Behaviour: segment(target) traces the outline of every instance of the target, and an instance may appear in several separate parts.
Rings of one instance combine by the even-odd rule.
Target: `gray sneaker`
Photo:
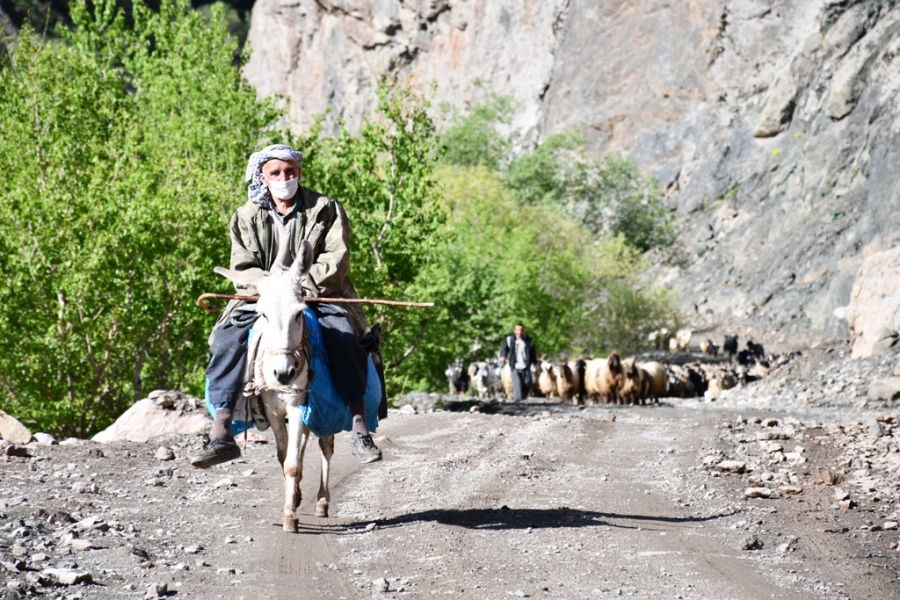
[[[351,450],[353,455],[358,458],[359,462],[365,464],[382,460],[382,454],[380,449],[375,445],[371,434],[367,434],[357,433],[353,438],[351,444]]]
[[[204,468],[230,461],[241,457],[241,450],[233,440],[227,440],[219,438],[210,438],[204,433],[204,442],[202,450],[197,454],[190,457],[190,462],[194,467]]]

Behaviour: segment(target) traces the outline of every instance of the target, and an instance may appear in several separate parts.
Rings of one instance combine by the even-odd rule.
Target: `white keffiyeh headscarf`
[[[267,161],[277,159],[295,163],[299,169],[302,165],[302,153],[284,144],[277,144],[269,146],[258,152],[251,154],[244,179],[250,182],[248,189],[248,197],[251,202],[267,210],[272,209],[274,205],[268,188],[261,178],[262,168]]]

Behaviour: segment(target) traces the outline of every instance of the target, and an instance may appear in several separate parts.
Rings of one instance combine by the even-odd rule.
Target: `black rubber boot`
[[[228,408],[216,409],[216,417],[209,435],[205,436],[203,447],[198,454],[191,456],[190,461],[194,467],[205,468],[233,460],[241,456],[241,451],[235,442],[230,430],[234,410]]]

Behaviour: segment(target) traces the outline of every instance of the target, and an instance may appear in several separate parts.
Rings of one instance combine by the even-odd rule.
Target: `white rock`
[[[92,583],[93,579],[92,574],[86,571],[71,569],[67,569],[47,568],[42,573],[54,578],[60,585],[74,585],[82,583]]]
[[[155,459],[162,461],[170,461],[175,459],[175,453],[171,448],[164,446],[158,448],[155,454]]]
[[[399,413],[409,415],[418,413],[416,409],[412,404],[405,404],[400,408]]]
[[[168,588],[166,583],[162,582],[152,582],[148,587],[146,592],[144,596],[145,600],[151,600],[162,597],[168,594]]]
[[[48,446],[54,445],[58,445],[58,442],[55,437],[50,434],[41,432],[33,434],[34,439],[38,444]]]
[[[744,462],[731,460],[726,460],[719,463],[718,462],[717,469],[724,472],[736,473],[740,474],[746,472],[746,465]]]
[[[703,466],[710,466],[717,465],[721,460],[721,455],[708,455],[702,459]]]
[[[773,441],[759,441],[760,446],[765,452],[769,453],[780,452],[784,450],[783,445],[777,442]]]
[[[372,584],[376,591],[383,592],[387,592],[390,588],[389,583],[384,577],[373,580]]]
[[[217,489],[221,489],[236,486],[232,479],[226,477],[216,482],[213,486]]]
[[[792,464],[796,465],[799,464],[803,464],[807,462],[807,460],[802,454],[795,452],[788,452],[784,454],[785,459]]]
[[[90,540],[82,539],[73,539],[70,544],[73,549],[79,551],[83,551],[91,549],[93,546]]]
[[[94,483],[87,481],[77,481],[72,484],[72,491],[79,494],[84,493],[96,493],[97,487]]]
[[[20,422],[12,416],[1,410],[0,411],[0,438],[14,444],[28,444],[32,438],[31,432]]]
[[[749,487],[745,489],[744,495],[748,498],[769,498],[772,496],[772,492],[769,488],[763,487]]]
[[[93,528],[100,521],[100,517],[94,515],[78,521],[75,525],[79,530],[85,530]]]

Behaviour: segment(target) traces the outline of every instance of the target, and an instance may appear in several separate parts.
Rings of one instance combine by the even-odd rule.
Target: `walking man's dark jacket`
[[[515,353],[515,336],[511,334],[506,337],[501,351],[500,356],[505,359],[512,369],[515,369],[516,358]],[[526,369],[537,363],[537,359],[535,347],[532,339],[527,335],[523,335],[521,339],[525,342],[526,348]]]

